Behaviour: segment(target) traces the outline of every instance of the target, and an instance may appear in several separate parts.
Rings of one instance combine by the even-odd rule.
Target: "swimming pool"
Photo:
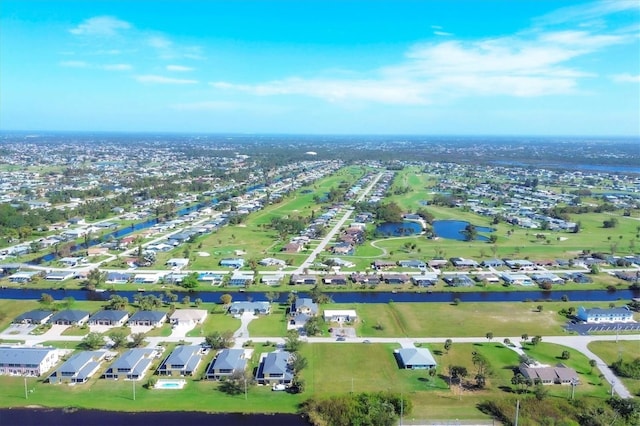
[[[154,387],[156,389],[181,389],[185,386],[186,382],[185,380],[175,380],[163,379],[159,379],[156,383]]]

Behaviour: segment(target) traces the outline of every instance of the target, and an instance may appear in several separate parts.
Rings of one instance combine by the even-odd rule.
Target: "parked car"
[[[286,386],[283,384],[274,384],[272,388],[272,391],[282,391],[286,390]]]

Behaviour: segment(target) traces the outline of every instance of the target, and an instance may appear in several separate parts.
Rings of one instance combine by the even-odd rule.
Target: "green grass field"
[[[602,359],[609,365],[621,358],[623,362],[629,362],[640,356],[640,342],[636,341],[624,341],[622,340],[618,342],[610,341],[600,341],[592,342],[587,346],[591,351]],[[620,379],[631,393],[635,395],[640,395],[640,380],[636,380],[631,378],[625,378],[621,377]]]

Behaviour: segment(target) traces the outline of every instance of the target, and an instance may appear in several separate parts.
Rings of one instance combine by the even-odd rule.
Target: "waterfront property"
[[[125,351],[106,371],[103,377],[107,379],[115,379],[138,380],[142,379],[151,365],[155,356],[157,356],[157,352],[153,349],[139,348],[135,348]]]
[[[400,367],[406,369],[428,369],[436,367],[437,364],[430,351],[426,348],[402,348],[394,352]]]
[[[336,322],[340,323],[347,322],[353,322],[357,320],[357,314],[355,310],[324,310],[323,317],[326,322]]]
[[[161,375],[169,375],[173,376],[177,375],[182,376],[188,376],[194,373],[201,361],[202,357],[202,347],[198,345],[190,345],[188,346],[182,345],[175,348],[172,352],[161,364],[157,371]]]
[[[215,359],[210,364],[205,375],[206,379],[219,380],[228,377],[238,372],[243,372],[245,369],[247,361],[245,357],[245,350],[241,349],[224,349],[219,351]]]
[[[159,327],[167,322],[167,313],[162,311],[137,311],[129,318],[128,323],[129,326],[142,326]]]
[[[259,384],[271,385],[276,384],[282,384],[287,385],[291,383],[294,375],[291,366],[294,355],[286,351],[277,351],[266,354],[262,354],[256,375],[256,379]]]
[[[129,312],[122,310],[102,310],[97,312],[90,317],[88,321],[88,325],[93,326],[107,326],[116,327],[123,326],[126,322],[129,317]]]
[[[45,324],[53,316],[53,312],[48,310],[33,310],[24,313],[20,315],[13,320],[13,323],[18,324]]]
[[[588,323],[607,323],[630,322],[634,322],[633,314],[627,307],[623,307],[604,309],[599,308],[585,309],[584,307],[580,306],[577,313],[577,318]]]
[[[251,312],[257,315],[269,315],[271,307],[269,302],[263,301],[257,302],[232,302],[229,308],[229,313],[233,315],[240,315],[246,312]]]
[[[84,351],[75,354],[66,361],[51,374],[47,380],[51,383],[85,383],[90,377],[96,373],[105,357],[107,353],[106,351]]]
[[[89,312],[81,310],[64,310],[60,311],[52,316],[49,322],[56,325],[78,326],[82,326],[88,321],[90,314]]]
[[[49,347],[45,348],[41,347],[0,347],[0,375],[21,376],[41,376],[52,368],[59,361],[60,351],[57,349]]]
[[[199,324],[203,323],[208,313],[207,310],[193,309],[177,309],[170,317],[170,323],[175,326],[189,327],[193,327]]]

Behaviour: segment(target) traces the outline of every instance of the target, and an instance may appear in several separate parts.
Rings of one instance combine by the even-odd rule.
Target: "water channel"
[[[535,301],[559,301],[566,299],[571,302],[586,301],[606,301],[627,300],[640,297],[640,290],[622,289],[616,291],[600,290],[572,290],[566,291],[558,290],[552,291],[530,290],[505,291],[433,292],[424,291],[372,292],[359,291],[326,292],[335,303],[387,303],[391,301],[398,302],[451,302],[455,299],[465,302],[512,302]],[[164,298],[164,291],[150,289],[144,292],[128,291],[110,291],[98,292],[82,290],[11,288],[2,288],[0,292],[0,299],[39,300],[43,293],[50,294],[55,300],[62,300],[67,297],[71,297],[77,300],[107,301],[113,293],[128,298],[131,302],[136,294],[153,295]],[[221,294],[232,294],[234,301],[256,300],[266,300],[265,293],[259,292],[217,291],[193,291],[191,292],[174,292],[180,299],[187,295],[193,300],[199,298],[204,302],[219,303]],[[287,299],[289,293],[293,288],[273,288],[273,292],[279,292],[279,297],[273,301],[284,303]],[[310,297],[306,292],[297,292],[297,297]]]

